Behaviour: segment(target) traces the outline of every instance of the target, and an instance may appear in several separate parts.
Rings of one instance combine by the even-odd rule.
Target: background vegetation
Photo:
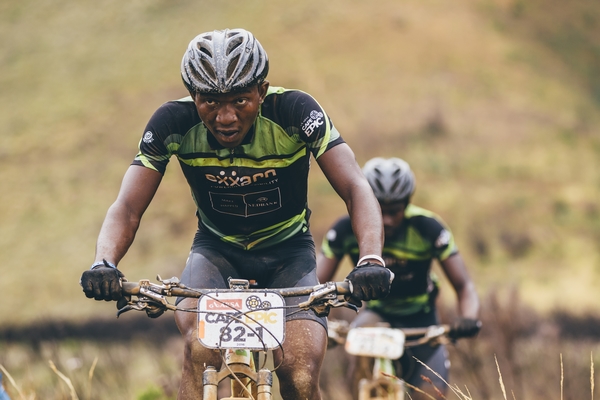
[[[578,377],[589,383],[590,356],[596,344],[579,338],[575,345],[560,328],[585,321],[578,331],[597,333],[589,328],[597,313],[597,287],[600,282],[600,132],[600,6],[596,2],[545,0],[421,0],[364,2],[355,0],[253,2],[168,0],[121,1],[8,0],[0,3],[0,126],[3,142],[0,151],[0,257],[3,287],[0,315],[5,340],[0,342],[0,363],[45,400],[53,397],[47,390],[60,388],[60,381],[51,386],[37,371],[49,371],[46,359],[80,359],[86,374],[95,358],[110,371],[143,363],[134,375],[119,373],[120,398],[135,398],[159,383],[160,372],[172,367],[177,375],[179,352],[177,344],[146,348],[139,343],[107,349],[108,343],[60,342],[39,338],[17,346],[11,331],[23,337],[55,320],[73,324],[114,320],[114,306],[85,299],[77,283],[82,270],[92,262],[95,240],[106,210],[116,196],[122,175],[133,157],[147,119],[162,102],[186,95],[179,77],[179,64],[184,48],[194,35],[207,30],[241,26],[253,31],[270,54],[272,84],[308,91],[326,108],[361,164],[373,156],[401,156],[411,164],[419,182],[414,202],[441,214],[453,231],[488,310],[495,304],[508,305],[518,296],[518,307],[507,306],[507,329],[523,309],[529,342],[513,339],[499,357],[504,371],[514,371],[522,399],[527,387],[543,387],[549,376],[542,367],[558,368],[558,354],[580,362]],[[193,202],[177,165],[172,165],[142,224],[136,242],[120,265],[130,279],[178,275],[183,267],[195,226]],[[309,186],[313,233],[318,243],[333,220],[346,211],[315,165]],[[488,323],[480,339],[480,371],[494,370],[494,323]],[[495,377],[487,376],[488,393],[500,399]],[[527,354],[539,345],[553,362]],[[464,380],[473,393],[485,387],[481,382]],[[97,376],[103,389],[114,384]],[[123,325],[111,325],[113,333],[127,328]],[[552,339],[542,340],[540,330]],[[587,384],[573,385],[589,391]],[[121,362],[115,354],[127,354]]]

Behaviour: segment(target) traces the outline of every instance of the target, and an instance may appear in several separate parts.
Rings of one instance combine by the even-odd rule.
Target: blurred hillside
[[[122,1],[6,0],[0,4],[0,125],[3,141],[0,151],[0,256],[4,294],[0,307],[1,323],[24,322],[39,318],[113,318],[115,308],[85,299],[78,285],[80,274],[93,260],[95,240],[106,210],[116,197],[122,175],[133,158],[147,119],[162,102],[186,95],[179,76],[179,63],[187,43],[199,32],[227,27],[244,27],[254,32],[270,55],[272,84],[309,91],[326,108],[361,164],[375,155],[404,157],[412,166],[419,182],[414,202],[439,213],[453,230],[482,296],[490,290],[517,287],[524,301],[542,312],[559,307],[583,313],[594,309],[600,270],[600,4],[587,1],[530,0],[382,1],[375,3],[354,0],[253,2],[169,0]],[[120,265],[130,279],[178,275],[186,259],[195,226],[194,206],[177,164],[172,164],[155,200],[147,212],[134,246]],[[313,233],[317,242],[344,207],[314,164],[310,189]]]

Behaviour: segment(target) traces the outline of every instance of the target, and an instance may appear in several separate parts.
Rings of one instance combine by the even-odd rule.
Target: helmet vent
[[[209,49],[205,46],[200,43],[198,45],[198,50],[202,53],[211,58],[213,57],[212,53],[211,53],[210,49]]]
[[[240,36],[237,37],[229,41],[228,46],[227,44],[226,54],[229,55],[235,50],[242,45],[243,41],[243,38]]]
[[[384,187],[383,186],[379,180],[375,180],[375,183],[377,187],[378,191],[382,192],[384,191]]]
[[[254,62],[253,55],[250,55],[249,59],[248,57],[248,62],[244,65],[242,70],[240,74],[240,76],[250,76],[252,71]]]
[[[211,78],[212,79],[216,79],[216,75],[214,70],[211,64],[204,58],[202,58],[201,62],[205,73],[207,73]],[[204,78],[200,72],[195,69],[191,71],[196,79],[201,80],[199,79],[204,79]]]
[[[237,55],[232,59],[231,59],[228,65],[226,76],[228,78],[232,77],[235,72],[236,68],[238,65],[238,64],[240,57],[241,56]]]

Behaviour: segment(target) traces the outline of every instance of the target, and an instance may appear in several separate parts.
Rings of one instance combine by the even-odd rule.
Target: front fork
[[[212,367],[207,367],[203,374],[203,400],[218,400],[218,384],[225,378],[230,377],[232,382],[232,396],[240,395],[245,397],[229,397],[220,400],[231,400],[251,398],[258,400],[272,400],[272,384],[273,380],[271,371],[267,369],[262,369],[257,372],[252,354],[249,350],[240,350],[228,349],[226,355],[226,366],[219,371]],[[252,397],[246,395],[250,392],[252,393]]]

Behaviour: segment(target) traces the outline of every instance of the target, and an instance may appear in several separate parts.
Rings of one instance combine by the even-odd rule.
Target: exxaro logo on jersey
[[[230,175],[227,175],[226,171],[220,171],[218,175],[209,174],[205,174],[206,179],[219,185],[223,185],[227,187],[244,186],[254,183],[256,183],[260,180],[275,177],[277,174],[275,169],[270,169],[264,172],[262,172],[250,175],[241,176],[237,176],[236,171],[232,171]]]
[[[306,135],[306,136],[310,137],[316,128],[320,127],[324,123],[323,119],[324,115],[323,113],[319,111],[314,110],[310,112],[309,117],[302,122],[302,129]]]

